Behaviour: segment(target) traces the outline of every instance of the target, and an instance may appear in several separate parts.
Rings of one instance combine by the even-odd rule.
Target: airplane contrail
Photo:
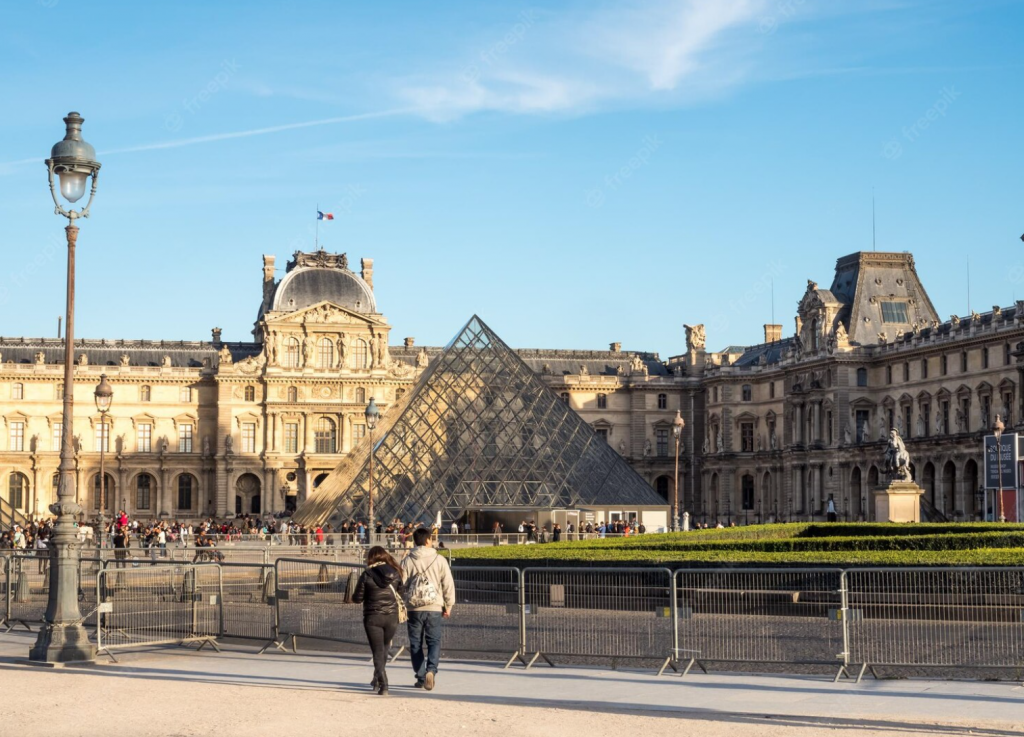
[[[240,138],[263,135],[299,129],[402,115],[415,112],[411,109],[405,108],[343,116],[260,128],[242,131],[237,131],[140,145],[110,150],[100,151],[98,155],[118,154],[167,149]],[[21,165],[38,163],[42,160],[41,156],[32,158],[0,163],[0,169]]]

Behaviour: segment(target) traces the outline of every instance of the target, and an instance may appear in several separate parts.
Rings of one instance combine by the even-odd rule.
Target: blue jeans
[[[408,615],[408,635],[412,665],[418,679],[424,679],[427,672],[437,673],[440,655],[443,622],[442,613],[433,611],[410,611]],[[424,641],[427,649],[424,655]]]

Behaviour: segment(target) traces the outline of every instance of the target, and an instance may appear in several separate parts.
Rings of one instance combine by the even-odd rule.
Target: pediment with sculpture
[[[377,327],[386,326],[385,322],[342,307],[328,301],[324,301],[299,311],[283,314],[279,317],[266,317],[266,323],[272,325],[364,325]]]

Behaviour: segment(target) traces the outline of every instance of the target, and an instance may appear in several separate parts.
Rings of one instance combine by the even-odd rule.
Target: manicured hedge
[[[453,550],[454,560],[469,564],[474,562],[523,565],[606,564],[764,565],[809,564],[848,565],[1024,565],[1024,526],[995,523],[937,524],[821,524],[791,523],[696,531],[684,533],[656,534],[522,546],[483,547]]]

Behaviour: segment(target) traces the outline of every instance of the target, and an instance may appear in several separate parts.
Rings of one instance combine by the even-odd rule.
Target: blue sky
[[[604,348],[611,342],[672,356],[685,350],[682,323],[707,323],[709,349],[758,341],[773,312],[788,336],[807,279],[830,283],[836,257],[872,246],[872,190],[876,198],[878,250],[910,250],[940,314],[967,312],[968,257],[974,310],[1024,297],[1024,157],[1021,144],[1024,2],[781,0],[521,2],[89,2],[25,0],[0,4],[0,98],[5,101],[0,140],[0,335],[54,336],[64,297],[63,222],[52,214],[42,161],[63,133],[62,115],[77,109],[86,119],[84,134],[102,155],[99,195],[79,238],[78,337],[205,339],[216,325],[230,341],[247,339],[260,300],[261,254],[276,254],[281,268],[294,249],[313,249],[314,207],[333,211],[337,219],[319,230],[324,248],[374,258],[378,304],[395,328],[392,342],[414,335],[418,344],[442,345],[476,312],[514,347]]]

